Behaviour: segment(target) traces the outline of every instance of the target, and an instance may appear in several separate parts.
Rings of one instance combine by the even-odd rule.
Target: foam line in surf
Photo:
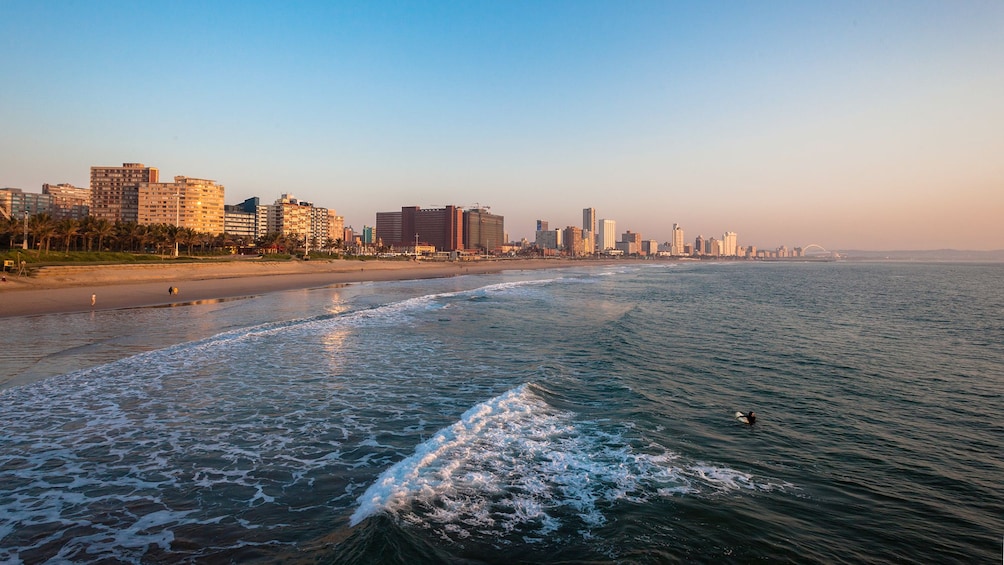
[[[585,534],[604,523],[613,504],[640,503],[682,495],[704,495],[741,490],[767,490],[769,483],[728,467],[691,461],[661,446],[635,447],[628,428],[621,433],[602,429],[596,422],[576,421],[574,415],[548,406],[532,385],[525,384],[471,408],[456,422],[417,446],[413,454],[384,471],[359,498],[349,523],[354,526],[377,513],[387,512],[405,521],[438,531],[442,537],[459,540],[488,530],[517,535],[522,539],[543,539],[559,530]]]

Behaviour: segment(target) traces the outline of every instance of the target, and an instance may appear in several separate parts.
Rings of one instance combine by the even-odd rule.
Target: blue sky
[[[674,221],[682,225],[688,240],[736,231],[742,244],[768,248],[818,243],[830,249],[1004,249],[1004,2],[483,2],[73,2],[0,0],[0,184],[38,192],[42,183],[88,184],[89,166],[139,162],[159,168],[164,179],[179,175],[214,179],[226,186],[228,204],[256,195],[269,203],[284,192],[338,211],[356,229],[375,223],[375,213],[407,206],[486,205],[505,217],[510,236],[532,238],[536,218],[557,227],[580,224],[584,206],[648,239],[667,240]]]

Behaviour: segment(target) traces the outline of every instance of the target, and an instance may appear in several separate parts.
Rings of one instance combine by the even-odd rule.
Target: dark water
[[[198,309],[147,310],[59,320],[61,325],[100,326],[108,336],[143,324],[142,343],[178,344],[0,392],[0,562],[415,562],[998,562],[1004,537],[1004,419],[1004,266],[984,264],[633,264],[617,267],[532,272],[315,290]],[[94,344],[75,345],[46,365],[101,358]],[[734,419],[736,410],[758,412],[752,429]],[[45,330],[46,319],[11,320]]]

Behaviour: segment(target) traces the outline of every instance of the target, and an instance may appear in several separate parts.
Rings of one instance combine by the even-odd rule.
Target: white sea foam
[[[525,384],[469,409],[459,420],[416,447],[414,453],[383,472],[358,500],[358,507],[349,520],[352,526],[379,512],[389,512],[410,523],[435,530],[442,538],[457,540],[488,531],[517,535],[521,540],[543,539],[566,525],[585,536],[607,522],[607,513],[615,504],[643,504],[662,497],[709,494],[756,487],[757,483],[751,475],[724,467],[686,461],[681,456],[656,445],[642,452],[616,433],[601,431],[595,422],[576,421],[573,414],[550,407],[529,385]]]

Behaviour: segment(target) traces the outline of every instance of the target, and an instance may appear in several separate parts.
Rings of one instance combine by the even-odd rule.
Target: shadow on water
[[[255,298],[255,295],[249,295],[237,297],[221,298],[205,299],[179,302],[175,302],[144,307],[140,308],[171,308],[198,305],[208,305]],[[135,308],[126,308],[130,310]]]

